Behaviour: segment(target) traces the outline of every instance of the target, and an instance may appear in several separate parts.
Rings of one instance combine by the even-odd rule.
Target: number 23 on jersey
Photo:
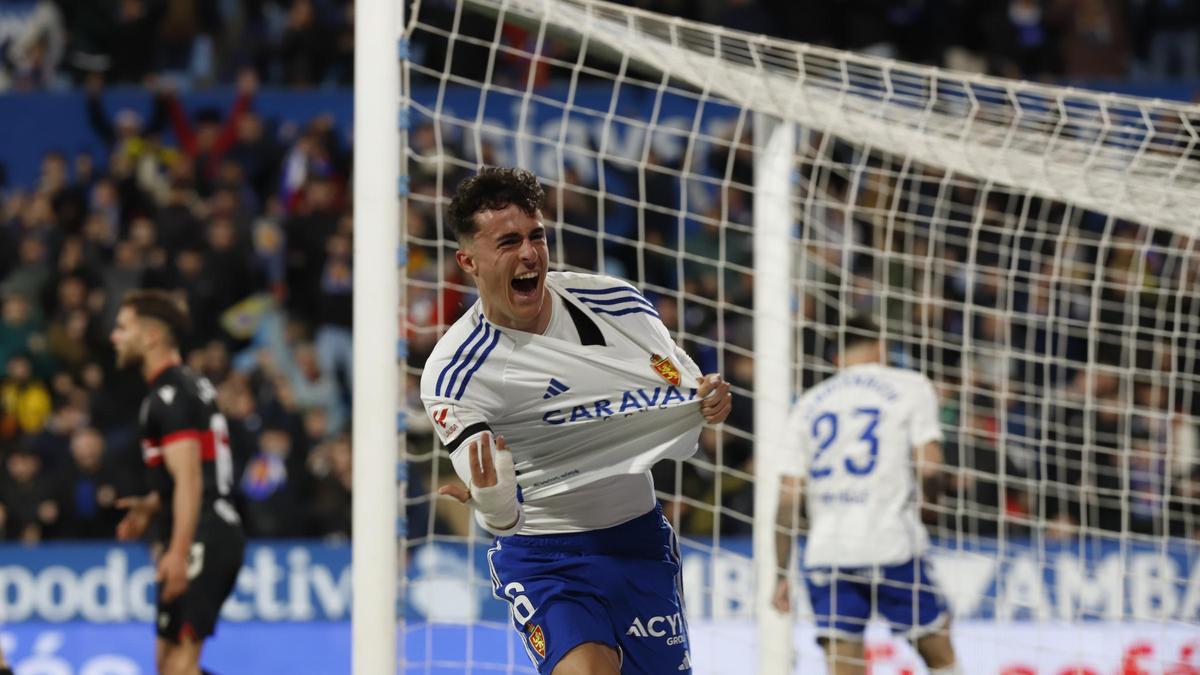
[[[862,407],[843,414],[826,410],[813,419],[809,432],[817,447],[809,473],[813,480],[827,478],[840,469],[854,476],[866,476],[876,468],[879,448],[879,442],[876,432],[881,414],[881,409]],[[832,448],[833,456],[842,458],[841,464],[827,456]]]

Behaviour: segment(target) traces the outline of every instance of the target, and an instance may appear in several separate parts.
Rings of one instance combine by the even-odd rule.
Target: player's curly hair
[[[464,244],[472,238],[478,228],[474,216],[481,211],[496,210],[514,205],[530,217],[536,217],[545,200],[545,192],[534,174],[528,170],[511,167],[486,167],[477,174],[467,178],[460,183],[448,208],[448,224],[459,243]]]

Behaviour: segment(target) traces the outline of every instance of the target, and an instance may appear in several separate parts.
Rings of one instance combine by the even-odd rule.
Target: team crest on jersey
[[[651,366],[660,376],[670,384],[678,386],[681,382],[681,376],[680,372],[670,359],[656,354],[651,354]]]
[[[543,659],[545,659],[546,651],[546,642],[542,628],[531,623],[526,626],[528,634],[528,641],[536,653]]]

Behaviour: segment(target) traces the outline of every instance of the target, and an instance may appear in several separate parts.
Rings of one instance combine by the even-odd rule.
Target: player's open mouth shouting
[[[514,277],[510,285],[516,300],[513,304],[538,301],[541,297],[541,289],[543,281],[543,276],[541,272],[537,271],[529,271],[521,273]]]

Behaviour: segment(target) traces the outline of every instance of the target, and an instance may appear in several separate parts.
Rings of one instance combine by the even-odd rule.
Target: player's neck
[[[854,366],[873,364],[877,365],[883,363],[882,355],[873,350],[865,350],[861,351],[851,350],[843,357],[841,364],[841,368],[848,368]]]
[[[181,363],[181,358],[177,350],[154,349],[147,351],[143,358],[142,375],[147,383],[151,383],[164,371],[170,367]]]
[[[547,287],[544,291],[543,299],[537,315],[529,321],[522,321],[497,311],[486,302],[483,303],[483,312],[488,321],[497,326],[539,335],[543,335],[549,326],[553,313],[554,300],[551,292]]]

